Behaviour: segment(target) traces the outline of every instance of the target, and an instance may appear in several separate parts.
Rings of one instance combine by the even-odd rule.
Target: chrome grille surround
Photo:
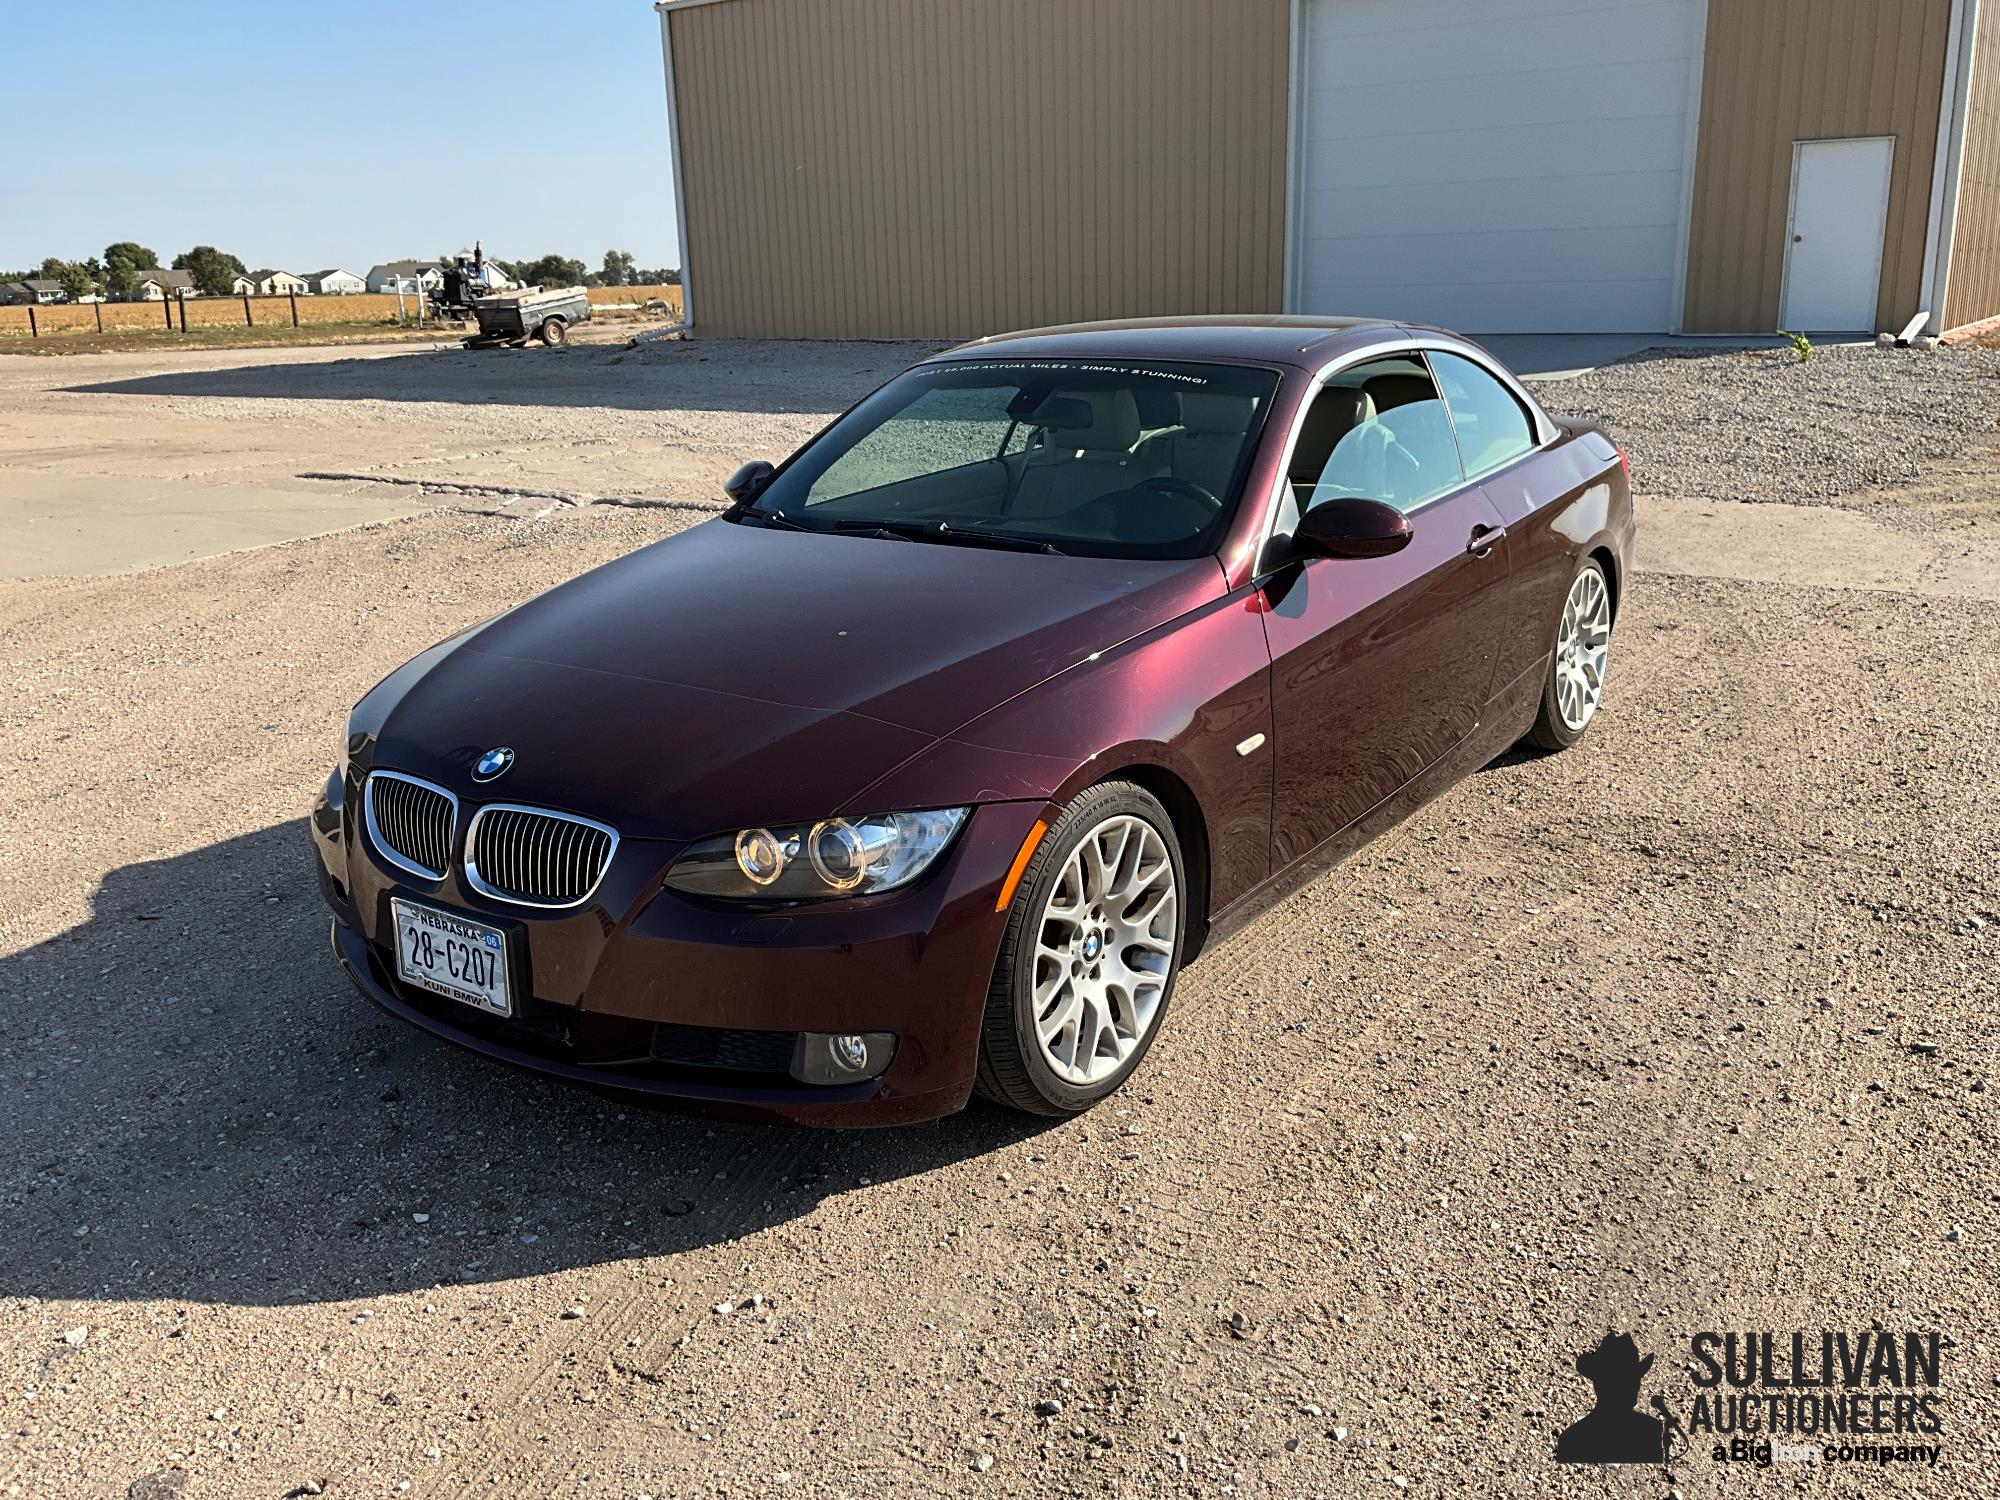
[[[476,891],[495,900],[542,909],[566,909],[584,904],[593,895],[609,867],[620,837],[614,828],[583,817],[520,804],[494,803],[483,806],[474,816],[467,833],[464,862],[466,881]]]
[[[404,773],[377,769],[369,774],[364,789],[364,821],[370,842],[383,859],[397,868],[429,881],[441,881],[450,866],[458,812],[458,798],[443,788]]]

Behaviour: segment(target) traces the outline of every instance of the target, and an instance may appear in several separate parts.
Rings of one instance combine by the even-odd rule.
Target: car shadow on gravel
[[[862,343],[747,343],[704,340],[627,349],[618,346],[469,350],[447,346],[405,356],[283,361],[226,368],[184,370],[66,386],[65,393],[246,399],[386,401],[462,405],[508,405],[764,414],[835,413],[939,347],[934,344]]]
[[[258,1305],[359,1298],[442,1284],[496,1281],[696,1248],[797,1218],[860,1184],[916,1174],[1027,1139],[1048,1125],[981,1105],[934,1125],[853,1134],[725,1124],[615,1103],[462,1053],[382,1014],[350,988],[331,955],[302,819],[109,875],[81,926],[0,961],[0,1124],[9,1148],[1,1177],[0,1296],[179,1300]]]

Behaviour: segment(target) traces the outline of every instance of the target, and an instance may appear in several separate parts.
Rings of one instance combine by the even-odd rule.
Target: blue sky
[[[606,248],[629,250],[643,268],[678,264],[657,15],[646,0],[340,1],[323,7],[97,0],[7,17],[0,136],[12,143],[0,199],[0,269],[21,270],[50,255],[79,260],[127,238],[153,248],[166,261],[195,244],[210,243],[247,263],[299,271],[440,254],[482,238],[488,253],[514,260],[561,252],[596,266]],[[474,159],[500,155],[507,165],[475,185]],[[480,59],[505,59],[504,81],[481,79]],[[532,63],[542,38],[553,68],[539,77]],[[505,41],[489,51],[480,34]]]

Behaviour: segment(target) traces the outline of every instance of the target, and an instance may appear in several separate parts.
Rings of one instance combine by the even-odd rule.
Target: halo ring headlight
[[[849,891],[858,886],[867,872],[868,852],[860,831],[845,819],[835,818],[815,824],[806,842],[813,870],[834,891]]]
[[[691,894],[726,900],[775,902],[861,896],[897,889],[920,877],[946,850],[970,813],[969,807],[951,807],[850,817],[834,816],[811,822],[757,825],[696,840],[681,853],[663,878],[665,886]]]
[[[743,876],[757,886],[766,887],[772,884],[782,875],[787,861],[784,846],[770,830],[760,827],[742,830],[735,838],[734,851],[737,865]]]

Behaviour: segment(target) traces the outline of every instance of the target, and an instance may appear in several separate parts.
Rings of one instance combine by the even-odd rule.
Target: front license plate
[[[494,1015],[508,1018],[512,1014],[505,933],[498,928],[428,906],[393,898],[390,902],[396,929],[397,975],[401,980]]]

